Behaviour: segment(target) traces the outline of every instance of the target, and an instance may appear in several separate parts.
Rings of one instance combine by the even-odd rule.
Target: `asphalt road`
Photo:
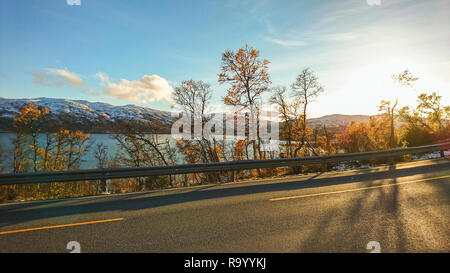
[[[450,160],[436,159],[368,169],[295,176],[283,178],[141,193],[102,196],[51,201],[30,202],[0,205],[0,252],[69,252],[66,245],[71,241],[78,241],[82,252],[369,252],[366,247],[370,241],[378,242],[382,252],[450,252],[449,214],[450,210]]]

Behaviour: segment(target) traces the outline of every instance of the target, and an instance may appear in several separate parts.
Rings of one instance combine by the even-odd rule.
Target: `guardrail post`
[[[100,184],[101,191],[102,193],[106,193],[106,179],[101,179]]]

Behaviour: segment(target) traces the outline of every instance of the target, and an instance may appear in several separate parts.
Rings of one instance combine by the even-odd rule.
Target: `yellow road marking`
[[[31,228],[18,230],[15,230],[0,232],[0,235],[7,234],[23,232],[39,230],[50,229],[66,227],[76,226],[92,224],[109,222],[120,221],[124,220],[124,218],[115,218],[113,219],[109,219],[94,221],[84,222],[68,224],[59,225],[42,227]]]
[[[268,200],[270,201],[278,201],[285,200],[302,198],[319,196],[326,195],[336,194],[350,192],[358,191],[367,190],[385,187],[389,187],[406,184],[422,182],[432,180],[450,177],[450,175],[445,175],[447,176],[442,176],[438,177],[428,178],[417,180],[402,182],[397,183],[393,184],[386,184],[374,186],[346,190],[327,192],[303,195],[293,196],[284,197],[278,198],[274,198]]]

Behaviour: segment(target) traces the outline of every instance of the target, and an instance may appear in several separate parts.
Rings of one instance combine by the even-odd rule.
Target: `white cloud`
[[[366,0],[367,4],[371,6],[380,6],[381,4],[381,0]]]
[[[106,87],[102,92],[104,94],[118,99],[141,103],[147,103],[157,101],[171,101],[171,94],[173,90],[167,80],[157,75],[145,75],[139,80],[131,81],[124,79],[116,80],[112,80],[105,73],[99,72],[96,75]]]
[[[271,37],[265,37],[266,40],[274,44],[290,48],[295,47],[303,47],[309,44],[304,40],[308,40],[309,42],[322,41],[347,41],[356,39],[359,36],[353,32],[343,32],[341,33],[324,34],[318,33],[303,33],[302,37],[305,36],[305,39],[301,40],[280,39],[276,39]]]
[[[72,88],[82,88],[84,85],[83,81],[80,76],[75,73],[71,72],[66,69],[57,69],[49,68],[44,72],[36,71],[30,72],[33,77],[33,82],[40,85],[48,86],[61,87],[66,85]]]
[[[266,37],[266,40],[272,43],[283,46],[288,47],[297,47],[304,46],[307,44],[303,41],[293,40],[287,40],[275,39],[270,37]]]
[[[102,85],[107,85],[110,81],[110,80],[109,76],[105,73],[101,72],[99,72],[95,74],[95,78],[96,77],[100,80]]]
[[[320,40],[331,41],[343,41],[352,40],[357,38],[357,36],[355,33],[351,32],[347,32],[343,33],[337,33],[325,35],[319,38]]]
[[[104,89],[100,92],[96,91],[92,88],[83,82],[82,78],[77,74],[66,69],[60,69],[48,68],[44,71],[34,71],[30,73],[33,77],[33,83],[40,85],[54,87],[60,87],[67,86],[71,88],[79,89],[83,92],[90,95],[98,96],[102,94],[115,98],[140,103],[145,103],[157,101],[171,101],[170,97],[173,90],[168,81],[157,75],[144,75],[141,79],[134,81],[123,79],[118,80],[112,79],[105,73],[101,72],[96,73],[95,77],[99,79]]]

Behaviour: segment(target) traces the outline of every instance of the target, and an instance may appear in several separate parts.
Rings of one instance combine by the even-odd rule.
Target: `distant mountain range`
[[[369,115],[349,115],[337,114],[334,114],[330,115],[326,115],[318,118],[314,118],[308,119],[309,126],[313,127],[318,126],[339,126],[343,124],[343,123],[347,125],[352,121],[361,122],[365,122],[369,121],[370,117]]]
[[[67,129],[77,129],[91,133],[115,133],[120,131],[120,125],[130,119],[147,122],[153,125],[159,133],[169,133],[173,120],[170,112],[157,110],[145,107],[133,105],[117,106],[100,102],[91,102],[83,100],[77,100],[49,98],[15,99],[0,98],[0,132],[12,132],[14,128],[13,119],[20,111],[21,107],[28,103],[32,103],[42,107],[47,107],[50,111],[50,115],[48,120],[49,126],[54,125],[62,125]],[[332,115],[328,115],[318,118],[312,118],[308,120],[311,127],[318,126],[339,126],[343,123],[348,124],[353,120],[360,122],[369,120],[370,116],[366,115],[347,115],[336,114]]]
[[[92,102],[81,100],[60,99],[52,98],[13,99],[0,98],[0,131],[9,132],[13,130],[13,119],[20,111],[21,107],[28,103],[32,103],[42,107],[46,107],[50,110],[49,123],[63,125],[67,129],[77,129],[92,133],[112,133],[116,132],[122,123],[130,119],[149,122],[157,128],[160,133],[169,133],[172,122],[170,112],[162,111],[134,105],[116,106],[110,104],[99,102]]]

